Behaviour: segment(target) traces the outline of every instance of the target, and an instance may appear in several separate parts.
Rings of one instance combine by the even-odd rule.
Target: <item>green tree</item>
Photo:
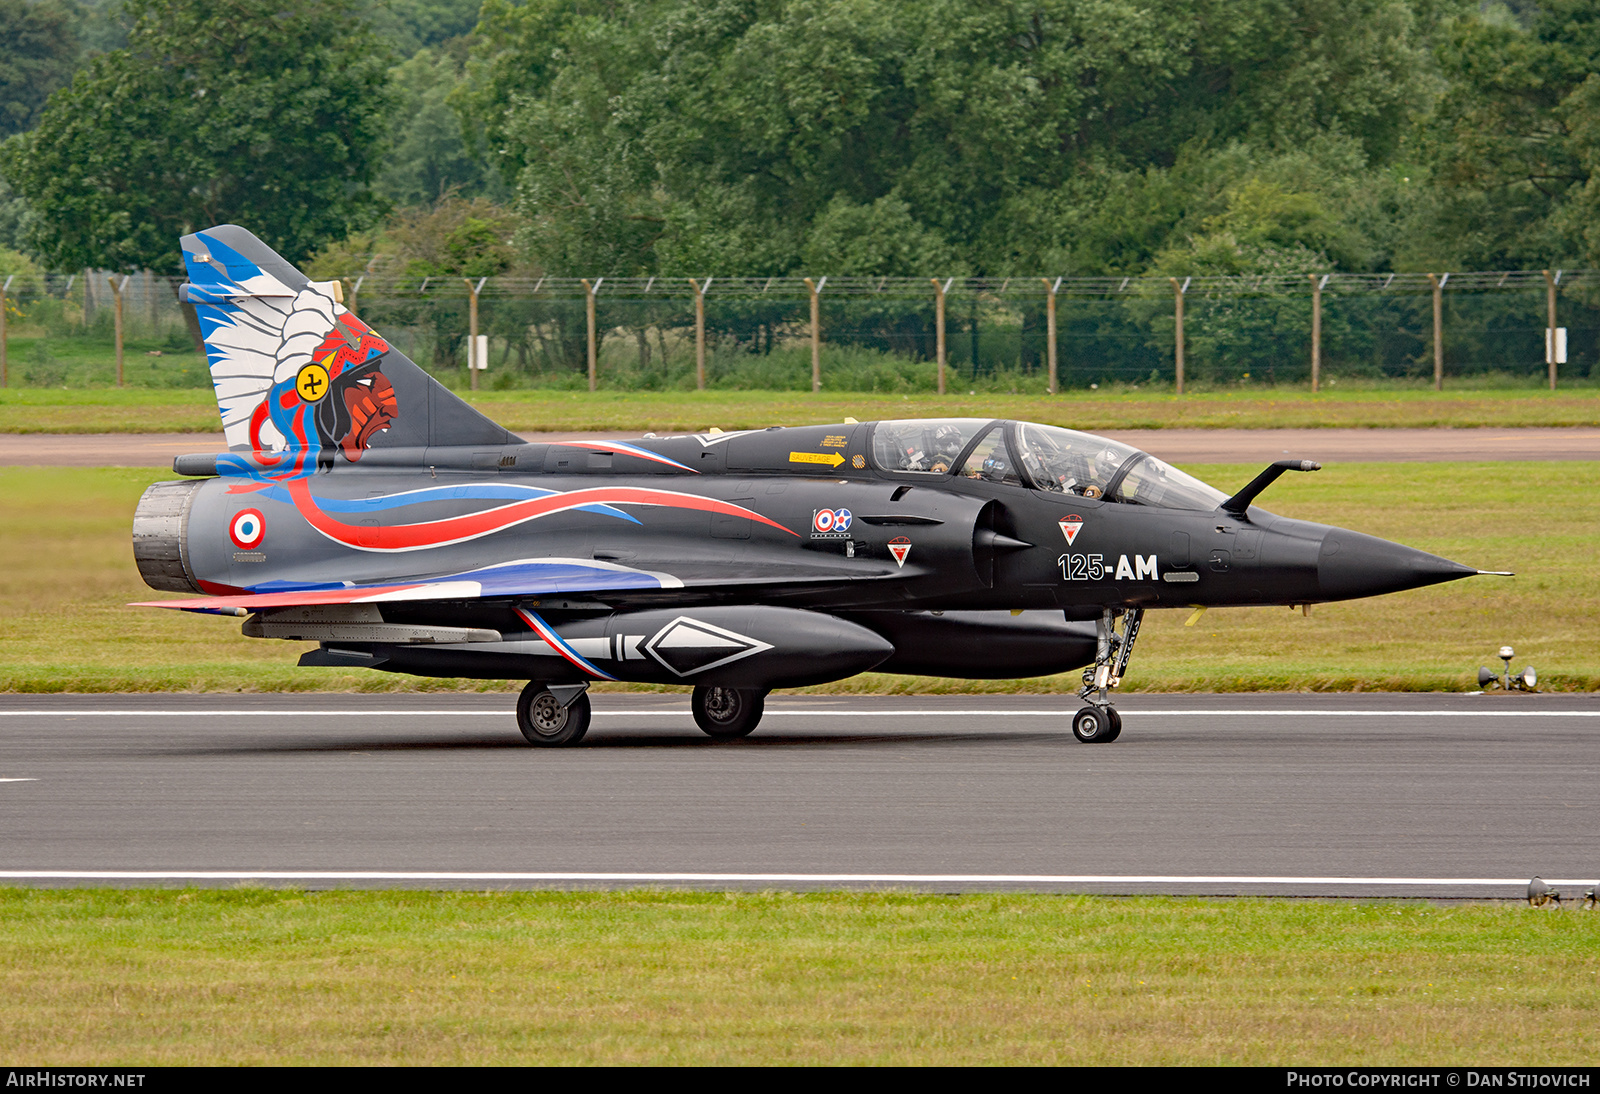
[[[827,225],[853,210],[890,210],[918,249],[978,273],[1036,272],[1075,252],[1092,269],[1140,270],[1180,226],[1216,214],[1222,185],[1195,199],[1165,180],[1186,154],[1193,165],[1241,144],[1259,158],[1316,147],[1362,171],[1396,156],[1413,102],[1424,105],[1432,86],[1426,42],[1434,16],[1419,21],[1407,0],[793,0],[610,1],[490,0],[477,32],[469,86],[457,99],[519,195],[527,247],[555,272],[788,274],[820,263],[841,274],[881,272],[899,260]],[[1143,242],[1090,255],[1077,246],[1081,233],[1115,235],[1092,224],[1106,193],[1127,198],[1120,214]]]
[[[355,0],[126,0],[133,23],[127,47],[97,58],[51,98],[38,127],[0,146],[0,168],[38,216],[33,249],[55,268],[95,267],[179,269],[178,236],[225,220],[241,223],[293,261],[373,220],[382,207],[371,191],[389,108],[385,51],[358,16]]]
[[[509,212],[484,199],[468,200],[448,195],[428,209],[411,209],[400,215],[385,234],[394,248],[394,262],[403,276],[414,278],[431,277],[483,277],[504,274],[514,266],[515,254],[510,242],[518,224]]]
[[[449,194],[431,206],[401,210],[374,240],[357,237],[323,250],[307,268],[316,277],[354,276],[363,270],[404,280],[404,289],[383,294],[371,288],[362,293],[362,317],[378,324],[429,330],[432,342],[432,365],[445,369],[463,364],[463,338],[469,324],[461,280],[497,276],[513,270],[516,254],[510,242],[517,225],[510,213],[482,198],[467,200]],[[496,324],[499,300],[484,299],[479,312],[485,331],[502,334]],[[417,292],[426,278],[435,285],[426,297]],[[511,336],[524,337],[523,332],[511,332]]]
[[[423,48],[391,71],[392,84],[398,103],[393,140],[376,181],[378,194],[399,206],[430,206],[451,192],[469,197],[481,195],[504,200],[510,196],[497,174],[486,167],[465,141],[457,112],[449,104],[449,99],[461,82],[461,63],[451,51]]]
[[[390,44],[397,55],[411,56],[421,49],[434,47],[469,34],[477,23],[480,5],[479,0],[378,0],[368,11],[368,18],[379,35]]]
[[[823,270],[834,264],[855,274],[902,277],[919,276],[931,270],[954,274],[962,273],[953,251],[935,230],[916,223],[906,202],[895,191],[868,205],[858,205],[836,197],[818,218],[802,250],[802,262],[808,269]]]
[[[1329,256],[1352,246],[1346,229],[1315,194],[1291,191],[1260,177],[1252,177],[1227,192],[1225,210],[1202,221],[1200,233],[1173,243],[1157,255],[1150,272],[1173,278],[1261,275],[1278,278],[1288,276],[1303,286],[1308,275],[1322,275],[1337,266]],[[1245,378],[1279,380],[1277,369],[1287,361],[1297,373],[1310,317],[1309,292],[1275,290],[1256,297],[1196,290],[1186,300],[1186,342],[1192,353],[1190,375],[1225,381]],[[1128,311],[1152,330],[1152,349],[1171,346],[1175,327],[1170,299],[1145,299],[1131,301]]]
[[[1429,234],[1437,243],[1432,253],[1443,261],[1472,268],[1513,268],[1566,263],[1600,264],[1600,232],[1595,227],[1600,201],[1595,169],[1600,166],[1600,128],[1595,121],[1600,103],[1600,0],[1543,0],[1518,16],[1498,5],[1455,23],[1440,48],[1440,62],[1451,83],[1430,126],[1431,167],[1440,198]]]
[[[13,192],[4,177],[0,175],[0,247],[15,251],[21,251],[25,249],[34,217],[25,200]]]
[[[68,83],[78,59],[80,47],[72,9],[57,0],[0,0],[0,139],[25,130],[35,124],[49,94]]]

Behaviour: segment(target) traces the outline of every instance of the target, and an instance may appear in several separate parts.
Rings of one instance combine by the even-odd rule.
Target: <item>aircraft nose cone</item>
[[[1435,555],[1371,536],[1335,528],[1324,537],[1318,556],[1318,576],[1323,595],[1331,600],[1359,598],[1406,590],[1477,574],[1477,570]]]

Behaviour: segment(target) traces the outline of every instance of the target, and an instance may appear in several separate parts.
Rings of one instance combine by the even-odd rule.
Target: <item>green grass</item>
[[[0,433],[127,433],[222,432],[215,396],[208,390],[172,389],[41,389],[13,388],[0,391]]]
[[[486,415],[515,431],[671,431],[750,428],[917,416],[1011,417],[1090,430],[1145,428],[1239,428],[1600,426],[1600,389],[1568,386],[1554,392],[1539,388],[1462,386],[1441,392],[1396,382],[1384,384],[1344,384],[1315,396],[1300,388],[1249,387],[1193,392],[1180,398],[1163,389],[1116,387],[1093,392],[1072,390],[1054,398],[1040,393],[981,392],[977,394],[802,393],[751,391],[662,392],[484,391],[463,394]],[[219,432],[215,402],[208,389],[127,389],[0,389],[0,433]]]
[[[1315,607],[1309,618],[1280,609],[1215,609],[1187,628],[1183,609],[1148,615],[1124,689],[1154,691],[1325,690],[1470,690],[1478,664],[1496,664],[1492,651],[1505,642],[1517,647],[1518,662],[1536,665],[1543,690],[1600,690],[1600,656],[1592,623],[1600,614],[1600,465],[1588,462],[1348,465],[1279,480],[1261,500],[1279,514],[1337,524],[1410,544],[1485,569],[1515,569],[1517,578],[1477,578],[1375,599]],[[372,672],[294,667],[302,644],[242,638],[236,620],[126,607],[128,601],[160,598],[137,577],[128,541],[133,508],[144,485],[167,474],[133,469],[0,468],[0,691],[329,690],[501,690],[521,683],[432,680]],[[868,674],[813,690],[828,692],[1068,692],[1077,688],[1077,674],[1023,681],[977,682]],[[1225,490],[1238,487],[1259,469],[1253,465],[1188,467]]]
[[[115,347],[107,330],[84,335],[19,336],[13,333],[7,340],[8,384],[19,389],[116,389]],[[124,341],[124,382],[129,387],[147,389],[195,388],[210,392],[211,384],[206,358],[195,350],[181,322],[162,334],[130,335]]]
[[[13,1065],[674,1063],[679,1064],[1145,1064],[1589,1066],[1600,1052],[1600,916],[1519,906],[998,895],[825,894],[292,892],[251,889],[228,891],[0,890],[0,1038]]]

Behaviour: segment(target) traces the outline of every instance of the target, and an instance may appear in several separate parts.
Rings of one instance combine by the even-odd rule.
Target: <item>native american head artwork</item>
[[[190,276],[188,296],[200,317],[228,444],[237,451],[248,448],[259,467],[271,469],[267,477],[302,476],[331,465],[338,454],[353,462],[400,416],[395,390],[380,366],[390,346],[339,303],[335,284],[311,282],[298,291],[203,233],[193,238],[210,252],[185,250]]]
[[[319,464],[328,465],[338,450],[350,461],[358,461],[375,436],[387,429],[399,414],[393,386],[381,370],[381,359],[389,346],[352,315],[342,309],[309,357],[293,356],[280,367],[268,395],[251,413],[249,434],[252,449],[259,453],[286,447],[317,451]],[[287,446],[280,445],[279,438],[287,438]]]

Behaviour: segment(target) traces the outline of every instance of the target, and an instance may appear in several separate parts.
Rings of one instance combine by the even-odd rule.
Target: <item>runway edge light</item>
[[[1527,893],[1527,898],[1530,906],[1539,907],[1552,903],[1559,907],[1561,903],[1561,896],[1560,892],[1552,888],[1539,877],[1535,876],[1530,880]]]
[[[1527,666],[1514,676],[1511,672],[1510,663],[1514,655],[1513,647],[1506,645],[1499,648],[1498,655],[1505,663],[1504,674],[1498,673],[1486,666],[1480,666],[1477,676],[1478,687],[1486,689],[1497,686],[1507,691],[1517,690],[1531,692],[1536,690],[1537,674],[1533,666]]]

